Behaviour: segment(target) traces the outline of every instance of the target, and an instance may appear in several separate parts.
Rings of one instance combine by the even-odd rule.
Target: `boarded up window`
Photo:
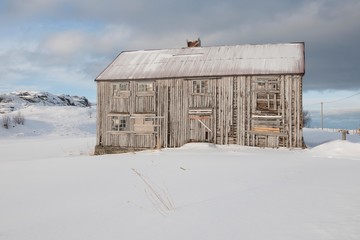
[[[136,88],[137,90],[135,100],[135,113],[151,113],[155,111],[155,99],[154,82],[144,81],[142,82],[137,82]]]
[[[138,133],[153,133],[154,131],[154,119],[150,117],[152,116],[150,115],[136,115],[136,117],[134,117],[134,131]]]
[[[112,96],[110,104],[110,112],[115,113],[127,113],[129,112],[130,102],[129,103],[130,95],[130,86],[129,82],[119,82],[117,83],[113,83],[111,86],[111,94]]]

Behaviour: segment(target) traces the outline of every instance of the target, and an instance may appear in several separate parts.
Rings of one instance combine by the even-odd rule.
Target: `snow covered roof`
[[[115,80],[138,79],[157,79],[168,78],[191,77],[214,76],[258,75],[281,74],[304,74],[305,70],[304,47],[304,43],[288,43],[282,44],[246,45],[186,48],[153,50],[129,51],[120,53],[117,57],[95,80]]]

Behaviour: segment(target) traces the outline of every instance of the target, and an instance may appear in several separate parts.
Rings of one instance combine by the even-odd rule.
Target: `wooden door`
[[[190,116],[190,142],[212,142],[213,139],[212,134],[212,120],[211,116],[201,116],[203,117],[191,115],[193,116]]]

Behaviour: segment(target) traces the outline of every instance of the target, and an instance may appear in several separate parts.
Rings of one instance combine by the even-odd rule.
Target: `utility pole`
[[[323,102],[321,102],[321,128],[323,131]]]

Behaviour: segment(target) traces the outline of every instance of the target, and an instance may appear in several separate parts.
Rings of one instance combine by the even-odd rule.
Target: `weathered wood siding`
[[[97,145],[104,146],[134,149],[139,149],[161,147],[179,147],[189,142],[212,142],[218,144],[236,144],[249,146],[270,147],[302,147],[302,75],[278,75],[274,76],[238,76],[217,78],[175,79],[147,80],[148,86],[140,86],[144,81],[130,80],[124,84],[123,90],[114,94],[113,86],[121,81],[98,81],[98,102]]]

